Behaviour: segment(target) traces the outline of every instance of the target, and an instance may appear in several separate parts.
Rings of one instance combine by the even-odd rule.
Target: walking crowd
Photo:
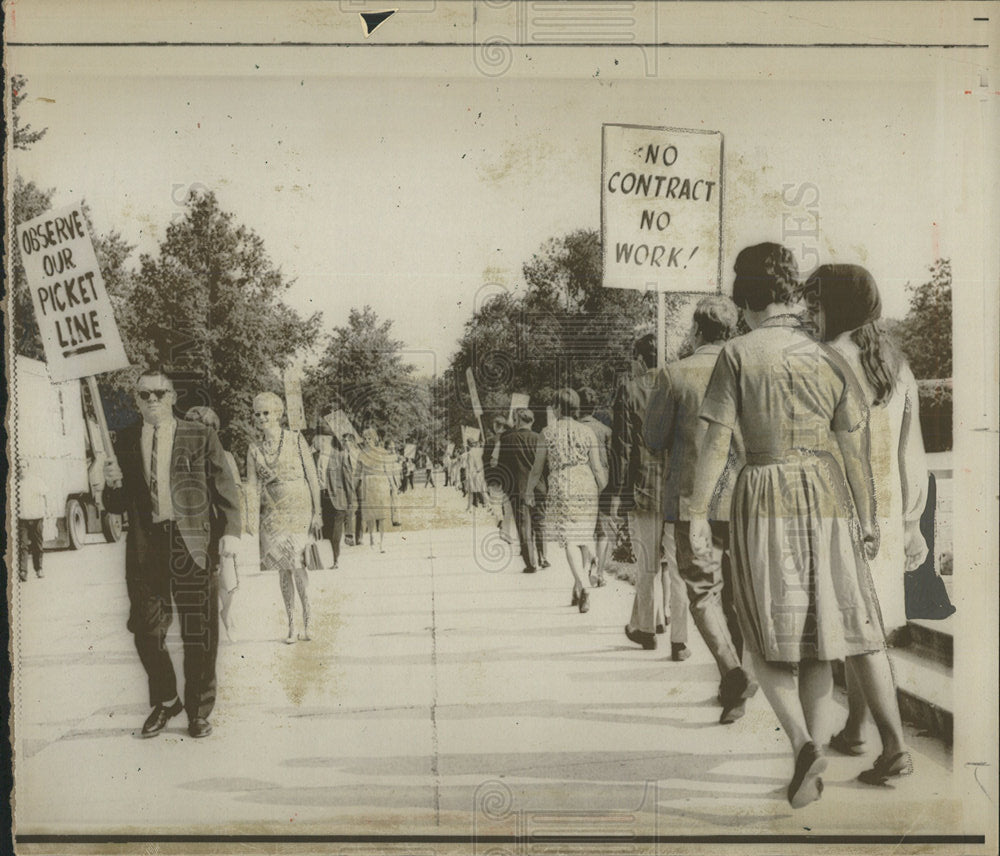
[[[104,503],[113,514],[127,512],[126,576],[130,606],[128,626],[147,674],[151,709],[142,736],[154,736],[185,709],[192,737],[207,736],[216,694],[215,664],[220,621],[232,639],[241,536],[259,541],[261,570],[276,572],[287,619],[286,644],[312,640],[308,570],[340,565],[344,545],[385,551],[384,532],[399,523],[399,494],[436,487],[434,471],[465,497],[468,512],[493,514],[501,537],[518,547],[527,574],[551,567],[553,544],[564,554],[572,579],[571,605],[585,614],[626,531],[636,562],[636,591],[623,634],[643,650],[655,650],[668,633],[672,661],[687,659],[688,613],[719,669],[720,724],[736,722],[760,687],[790,740],[794,764],[786,796],[793,807],[805,806],[823,794],[824,746],[845,755],[866,755],[869,717],[881,742],[874,761],[858,778],[876,786],[912,772],[886,644],[904,623],[903,574],[923,564],[928,550],[918,525],[928,496],[914,376],[880,327],[881,301],[874,279],[858,265],[823,265],[803,282],[788,249],[769,243],[746,248],[737,256],[732,296],[705,296],[694,311],[691,354],[657,369],[654,334],[634,341],[631,367],[606,403],[591,388],[559,389],[548,403],[546,426],[536,431],[536,411],[525,405],[495,418],[488,438],[479,430],[442,450],[385,442],[374,425],[357,432],[337,401],[308,438],[283,426],[284,401],[267,391],[252,399],[257,436],[247,451],[244,474],[218,440],[219,417],[206,406],[175,416],[176,392],[165,367],[151,366],[138,377],[134,397],[142,419],[116,437],[117,461],[106,464]],[[823,733],[832,705],[832,662],[844,660],[850,710],[842,731]],[[184,701],[164,641],[176,606],[184,651]],[[23,520],[22,580],[29,551],[41,576],[38,526]],[[37,494],[25,473],[24,496]]]

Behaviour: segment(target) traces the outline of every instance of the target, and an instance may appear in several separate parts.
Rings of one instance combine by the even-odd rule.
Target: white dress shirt
[[[174,518],[170,485],[170,467],[176,423],[173,418],[162,421],[158,426],[144,422],[141,431],[140,443],[146,479],[149,484],[154,430],[158,432],[157,439],[157,493],[156,502],[159,513],[153,517],[154,522],[163,522]]]

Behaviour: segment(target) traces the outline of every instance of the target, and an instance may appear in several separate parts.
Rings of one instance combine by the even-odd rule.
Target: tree
[[[467,323],[461,341],[438,388],[450,437],[457,437],[459,424],[475,424],[465,378],[466,369],[472,367],[483,409],[507,415],[512,391],[530,393],[534,406],[544,405],[557,387],[593,387],[607,407],[611,403],[616,378],[628,369],[632,343],[638,335],[655,330],[655,294],[603,287],[600,237],[598,231],[582,229],[547,241],[521,269],[526,288],[522,297],[509,292],[496,296],[478,310]],[[667,294],[667,324],[666,339],[668,359],[675,357],[684,343],[690,324],[689,297]]]
[[[14,149],[26,150],[45,136],[48,129],[44,128],[38,131],[32,130],[30,124],[21,125],[20,106],[27,97],[27,79],[21,75],[12,75],[11,80],[11,111],[13,130],[12,137]]]
[[[12,240],[10,244],[10,295],[9,310],[12,314],[12,328],[14,352],[35,359],[44,360],[44,352],[17,240]],[[13,225],[32,219],[51,209],[51,200],[55,192],[55,188],[43,190],[33,182],[27,182],[17,173],[13,181],[10,199],[10,218]]]
[[[907,285],[910,295],[910,308],[905,318],[895,326],[893,331],[917,379],[944,379],[952,377],[952,277],[949,259],[937,259],[929,268],[931,276],[928,281],[917,286]]]
[[[415,368],[404,361],[403,342],[392,337],[392,320],[381,320],[368,304],[363,309],[351,308],[347,323],[334,329],[318,363],[307,369],[305,389],[307,408],[315,417],[323,415],[332,407],[340,407],[347,412],[358,430],[372,426],[389,442],[425,441],[436,433],[430,382],[414,377]]]
[[[213,192],[190,194],[184,216],[170,224],[156,256],[142,255],[138,273],[117,293],[116,312],[126,351],[134,365],[160,360],[174,370],[180,411],[195,405],[210,405],[222,419],[224,442],[228,440],[237,459],[241,459],[253,434],[251,406],[254,395],[264,390],[281,391],[281,373],[299,352],[313,344],[318,333],[319,313],[304,319],[281,300],[292,283],[270,261],[261,238],[220,207]],[[132,385],[133,371],[119,373],[110,382],[120,389]],[[121,244],[110,240],[107,252],[121,251]]]

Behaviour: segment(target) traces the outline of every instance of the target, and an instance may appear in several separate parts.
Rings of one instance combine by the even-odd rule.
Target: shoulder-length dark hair
[[[861,363],[865,377],[875,394],[872,404],[877,405],[888,401],[893,395],[900,369],[902,358],[891,337],[880,322],[870,322],[856,329],[850,334],[850,338],[859,347]]]

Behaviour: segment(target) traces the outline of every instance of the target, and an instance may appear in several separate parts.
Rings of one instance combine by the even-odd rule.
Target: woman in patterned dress
[[[369,427],[362,432],[362,438],[358,453],[360,471],[360,486],[358,499],[361,510],[363,529],[368,530],[370,547],[374,548],[374,534],[377,530],[379,537],[379,551],[384,554],[384,533],[386,526],[386,521],[391,519],[392,507],[395,500],[395,477],[394,472],[397,465],[397,455],[381,446],[378,434],[375,428]]]
[[[752,332],[728,341],[717,360],[700,414],[709,424],[699,462],[691,504],[691,542],[695,551],[709,551],[712,540],[708,511],[714,490],[726,467],[733,429],[739,425],[746,445],[746,463],[736,480],[731,511],[734,603],[756,676],[791,743],[796,763],[786,796],[794,809],[818,799],[822,792],[824,718],[832,697],[831,660],[847,659],[857,673],[882,738],[883,752],[873,769],[860,774],[863,782],[884,783],[888,777],[912,773],[912,760],[905,743],[875,595],[866,559],[878,554],[878,536],[868,448],[868,412],[856,377],[841,356],[809,334],[793,298],[799,282],[792,252],[777,244],[762,244],[742,250],[735,263],[734,299]]]
[[[576,605],[581,613],[589,611],[589,594],[583,583],[583,570],[588,569],[595,550],[594,539],[598,510],[598,498],[608,479],[607,469],[602,462],[597,438],[592,430],[575,419],[580,403],[578,394],[572,389],[560,389],[553,398],[552,407],[558,419],[543,430],[525,492],[525,502],[531,505],[534,501],[534,491],[547,461],[549,469],[546,514],[546,534],[564,547],[574,582],[571,605]]]
[[[322,524],[319,484],[311,451],[299,432],[282,429],[281,422],[285,407],[282,399],[274,393],[266,392],[254,397],[253,411],[260,438],[259,442],[249,446],[247,456],[247,488],[250,494],[260,496],[260,552],[262,570],[277,570],[288,621],[288,634],[284,642],[291,644],[298,638],[309,642],[310,605],[308,595],[308,578],[304,555],[311,533],[319,538]],[[297,590],[303,613],[303,633],[296,638],[293,610]]]

